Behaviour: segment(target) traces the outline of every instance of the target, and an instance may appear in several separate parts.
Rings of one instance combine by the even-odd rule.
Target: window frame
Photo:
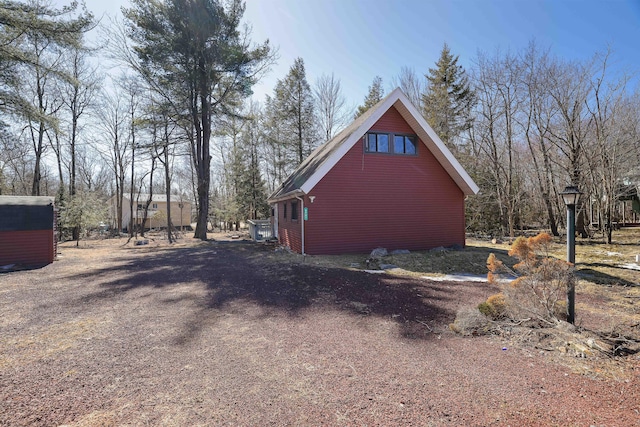
[[[298,219],[298,201],[291,201],[291,221],[297,221]]]
[[[419,139],[417,135],[409,133],[399,132],[370,131],[366,133],[364,137],[364,152],[367,154],[381,154],[386,155],[409,156],[418,156]],[[388,139],[388,151],[373,151],[369,149],[370,147],[369,143],[370,135],[386,135]],[[395,142],[396,137],[403,137],[403,146],[404,152],[395,152]],[[406,153],[406,142],[408,138],[413,141],[415,151],[412,153]],[[376,150],[378,144],[376,136]]]

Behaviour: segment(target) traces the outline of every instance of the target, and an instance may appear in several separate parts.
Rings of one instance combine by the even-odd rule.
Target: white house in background
[[[133,205],[133,213],[131,209],[129,194],[125,194],[123,198],[122,215],[122,224],[123,230],[127,229],[133,215],[135,225],[140,225],[144,216],[144,209],[149,198],[152,198],[148,208],[146,223],[144,225],[145,229],[158,228],[166,228],[167,222],[167,197],[163,194],[155,194],[151,195],[143,193],[134,196]],[[192,203],[178,195],[171,195],[170,205],[171,219],[173,226],[178,229],[190,227],[192,210]],[[117,210],[116,195],[108,200],[109,208],[109,214],[111,221],[111,225],[115,228],[117,225]]]

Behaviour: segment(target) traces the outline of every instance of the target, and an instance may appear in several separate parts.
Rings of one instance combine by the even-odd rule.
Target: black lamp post
[[[576,186],[567,186],[561,194],[564,202],[567,207],[567,261],[573,265],[575,264],[575,207],[580,197],[581,193]],[[571,278],[567,291],[567,321],[572,324],[575,322],[575,282],[574,278]]]

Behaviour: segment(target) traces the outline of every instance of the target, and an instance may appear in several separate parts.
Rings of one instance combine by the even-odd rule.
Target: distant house
[[[441,246],[465,245],[465,196],[477,193],[478,187],[400,89],[396,89],[331,140],[316,149],[267,200],[272,207],[274,231],[280,243],[299,253],[318,254],[366,253],[375,248],[423,250]]]
[[[24,266],[42,266],[53,262],[56,255],[56,214],[53,197],[29,196],[0,196],[0,267],[13,264]]]
[[[163,194],[152,194],[147,213],[147,218],[144,225],[144,229],[159,228],[166,228],[167,224],[167,197]],[[122,215],[122,224],[123,230],[127,230],[132,215],[136,226],[140,226],[144,217],[144,209],[149,198],[149,194],[141,193],[134,196],[133,205],[133,212],[130,208],[130,194],[125,194],[123,198]],[[183,199],[177,195],[172,195],[170,200],[171,204],[171,219],[172,223],[175,228],[185,228],[190,227],[192,206],[191,202]],[[117,218],[117,209],[116,196],[112,196],[108,201],[109,207],[109,214],[112,225],[115,229]]]

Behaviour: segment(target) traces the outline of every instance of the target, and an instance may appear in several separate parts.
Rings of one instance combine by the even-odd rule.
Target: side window
[[[153,203],[152,206],[153,209],[157,209],[158,207],[157,203]]]
[[[297,220],[298,218],[298,202],[296,201],[292,201],[291,204],[291,219],[293,220]]]
[[[287,219],[287,203],[285,203],[287,202],[283,203],[283,218],[286,219]]]

